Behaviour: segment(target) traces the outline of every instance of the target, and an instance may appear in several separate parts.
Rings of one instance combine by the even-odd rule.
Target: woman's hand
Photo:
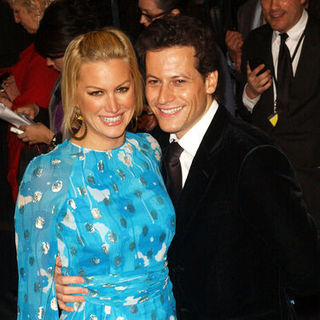
[[[71,302],[85,302],[84,298],[81,294],[88,294],[88,289],[82,287],[70,286],[68,285],[75,285],[84,283],[86,281],[82,277],[78,276],[63,276],[61,273],[61,269],[62,265],[60,257],[56,257],[56,262],[54,276],[54,280],[56,289],[56,293],[58,304],[60,309],[67,312],[72,312],[74,311],[72,307],[65,304]]]
[[[32,120],[38,115],[39,111],[39,106],[36,104],[30,104],[16,109],[15,111],[16,113],[20,113],[25,114],[28,118]]]
[[[23,141],[23,142],[31,144],[44,143],[48,145],[49,145],[52,139],[53,139],[54,133],[43,124],[39,121],[37,124],[31,125],[20,126],[19,129],[23,130],[25,132],[16,136]]]
[[[9,98],[5,92],[1,92],[3,93],[0,93],[0,103],[3,103],[7,108],[12,109],[12,103]]]

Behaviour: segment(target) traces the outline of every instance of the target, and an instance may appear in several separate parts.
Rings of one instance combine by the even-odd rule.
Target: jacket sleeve
[[[12,71],[16,78],[17,85],[21,94],[13,102],[13,109],[34,103],[44,108],[48,108],[52,88],[59,74],[53,69],[48,67],[44,58],[35,52],[35,48],[33,52],[29,53],[28,58],[21,57],[17,65]],[[17,72],[20,75],[16,75]]]
[[[279,150],[272,146],[260,146],[249,152],[243,162],[239,177],[239,204],[242,215],[257,233],[262,238],[274,259],[274,263],[278,264],[282,281],[288,293],[294,295],[305,295],[319,291],[319,260],[317,246],[317,236],[314,224],[308,215],[306,206],[303,200],[301,190],[295,179],[295,175],[287,159]]]
[[[17,254],[19,278],[18,303],[18,320],[33,319],[48,319],[53,320],[59,318],[56,297],[54,281],[53,277],[54,273],[55,257],[57,253],[56,218],[57,184],[52,183],[54,174],[51,170],[46,170],[50,163],[36,159],[31,162],[26,171],[21,184],[15,212],[15,225]]]

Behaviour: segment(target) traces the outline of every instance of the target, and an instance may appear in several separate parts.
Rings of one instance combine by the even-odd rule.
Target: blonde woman
[[[94,31],[78,37],[69,44],[65,54],[62,75],[62,99],[64,110],[64,127],[69,130],[72,137],[48,154],[35,158],[27,169],[20,188],[15,216],[19,275],[18,319],[58,319],[58,312],[53,274],[56,256],[61,257],[63,274],[84,277],[83,287],[89,290],[84,302],[72,304],[73,313],[63,312],[60,319],[120,320],[131,319],[175,319],[175,304],[167,266],[167,250],[175,231],[175,214],[161,176],[159,166],[161,154],[158,143],[147,133],[135,134],[125,131],[130,121],[140,113],[143,105],[142,96],[143,85],[132,45],[123,33],[112,27],[101,31]]]

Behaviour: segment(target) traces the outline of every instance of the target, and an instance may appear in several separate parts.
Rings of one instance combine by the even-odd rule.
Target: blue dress
[[[62,313],[60,319],[105,320],[109,319],[120,320],[132,319],[171,320],[175,319],[175,303],[168,274],[166,255],[175,230],[175,217],[174,210],[164,185],[159,168],[161,153],[158,143],[149,134],[137,134],[127,133],[124,144],[118,148],[105,152],[80,147],[67,140],[50,153],[36,158],[29,164],[20,187],[15,216],[16,238],[19,276],[18,319],[25,320],[41,319],[52,320],[59,319],[53,274],[56,254],[61,257],[63,267],[61,272],[66,275],[79,275],[85,278],[84,286],[90,291],[85,297],[85,302],[71,304],[76,310],[72,313]]]

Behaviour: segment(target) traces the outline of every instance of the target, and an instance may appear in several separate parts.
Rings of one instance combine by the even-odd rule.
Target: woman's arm
[[[17,255],[19,275],[18,306],[18,319],[21,320],[38,318],[43,319],[58,320],[59,317],[53,276],[54,272],[55,257],[57,254],[57,249],[56,224],[57,214],[52,214],[54,207],[57,203],[56,195],[51,191],[52,185],[56,180],[52,181],[52,173],[50,167],[49,161],[43,161],[43,156],[32,161],[28,167],[22,181],[17,202],[15,216],[15,224]]]

